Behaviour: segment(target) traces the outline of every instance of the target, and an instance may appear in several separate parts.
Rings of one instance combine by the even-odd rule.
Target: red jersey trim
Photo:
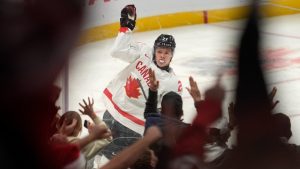
[[[117,112],[118,112],[123,116],[128,119],[137,124],[143,126],[145,125],[145,122],[144,121],[133,116],[127,112],[124,111],[120,108],[118,106],[112,99],[112,95],[108,89],[106,88],[103,92],[109,100],[110,100],[114,107]]]
[[[121,27],[119,30],[119,32],[123,32],[124,33],[128,31],[128,28],[126,27]]]

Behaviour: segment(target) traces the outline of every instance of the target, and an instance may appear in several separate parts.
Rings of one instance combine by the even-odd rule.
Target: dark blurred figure
[[[158,96],[159,82],[156,78],[155,72],[150,67],[149,72],[149,92],[144,113],[145,121],[145,133],[148,128],[154,125],[159,126],[164,136],[157,142],[151,145],[150,148],[155,154],[159,160],[155,168],[167,168],[167,163],[169,159],[172,146],[174,146],[178,137],[181,133],[189,124],[187,124],[182,121],[183,111],[182,107],[183,105],[182,97],[177,93],[172,91],[167,93],[162,97],[161,106],[161,111],[158,110]],[[199,94],[200,96],[200,92],[198,90]]]
[[[190,80],[191,88],[192,89],[188,90],[192,97],[193,97],[195,106],[197,111],[197,115],[193,121],[192,125],[184,129],[173,147],[170,161],[168,161],[168,168],[173,169],[205,169],[209,167],[203,161],[204,155],[204,147],[209,137],[207,131],[213,122],[220,118],[222,114],[222,104],[225,94],[224,90],[222,86],[220,86],[220,77],[219,77],[215,86],[205,92],[205,101],[199,101],[195,96],[199,93],[198,89],[197,84],[191,77]]]
[[[231,131],[237,126],[237,121],[235,116],[236,112],[237,114],[234,102],[230,102],[228,106],[228,111],[229,123],[226,118],[221,118],[210,126],[208,134],[207,142],[204,147],[205,151],[204,161],[208,164],[209,168],[214,169],[222,169],[228,160],[232,158],[233,152],[235,152],[234,144],[230,149],[226,143],[231,135]],[[291,129],[290,131],[291,126],[289,118],[285,115],[280,113],[272,116],[272,120],[273,130],[275,133],[279,134],[278,138],[282,139],[285,143],[290,138],[291,134]],[[274,100],[275,96],[277,92],[277,88],[274,86],[268,95],[271,106],[272,112],[279,102],[279,100]]]
[[[241,38],[239,53],[239,58],[238,71],[239,69],[236,97],[236,106],[235,115],[238,127],[238,131],[237,140],[238,144],[234,151],[232,156],[223,163],[222,169],[288,169],[299,168],[299,162],[300,160],[297,154],[291,151],[287,147],[282,144],[281,139],[278,139],[278,134],[274,134],[278,128],[274,127],[274,118],[271,112],[275,105],[270,100],[268,93],[267,94],[265,79],[260,64],[260,38],[258,12],[258,3],[254,3],[244,32]]]
[[[149,149],[147,150],[146,150],[134,164],[130,166],[130,169],[154,169],[157,163],[157,159],[158,160],[153,150]]]
[[[272,115],[273,127],[273,131],[274,139],[277,139],[277,141],[280,147],[284,148],[290,154],[294,156],[294,160],[297,161],[297,166],[300,166],[300,146],[298,145],[293,144],[289,143],[289,140],[292,135],[290,118],[286,115],[282,113],[277,113]]]
[[[0,126],[2,130],[0,145],[0,168],[11,168],[52,169],[61,168],[62,166],[55,157],[55,150],[48,145],[48,140],[51,134],[51,122],[57,111],[54,98],[57,91],[52,85],[58,74],[67,62],[70,51],[77,42],[83,12],[81,0],[3,0],[0,3],[0,55],[1,57],[0,62],[1,92],[2,96],[0,101],[2,110],[2,114]]]
[[[274,129],[274,133],[277,137],[282,139],[282,141],[287,142],[290,138],[292,136],[291,125],[290,118],[286,115],[282,113],[277,113],[272,116]]]

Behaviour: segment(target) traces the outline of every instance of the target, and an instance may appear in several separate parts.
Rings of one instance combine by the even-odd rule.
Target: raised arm
[[[275,87],[274,86],[269,94],[269,96],[271,104],[271,110],[273,110],[279,102],[279,100],[274,101],[274,98],[277,92],[277,88]]]
[[[192,97],[194,101],[195,106],[198,107],[196,106],[200,103],[202,98],[201,95],[200,91],[196,82],[191,75],[189,78],[190,87],[188,88],[187,86],[186,88],[189,93]]]
[[[173,149],[173,158],[175,159],[179,157],[188,156],[200,158],[196,160],[202,159],[204,150],[203,151],[203,147],[206,142],[207,136],[206,131],[210,124],[211,124],[216,120],[222,115],[222,109],[221,104],[224,98],[224,89],[220,85],[220,79],[218,78],[216,85],[211,88],[205,92],[205,100],[200,102],[200,104],[197,108],[197,115],[193,121],[192,125],[186,128],[182,133]],[[196,88],[197,84],[190,76],[190,82],[191,88],[188,88],[189,93],[190,93],[195,101],[199,101],[201,97],[199,97],[201,92]]]
[[[90,134],[71,143],[77,144],[81,149],[82,149],[90,143],[96,140],[109,138],[111,137],[111,133],[105,126],[101,125],[93,125],[95,126],[91,126],[89,130],[90,130]]]
[[[156,80],[155,72],[150,67],[149,72],[149,78],[150,82],[149,89],[149,95],[147,100],[145,109],[144,114],[145,119],[149,114],[158,113],[157,106],[157,90],[159,86],[159,81]]]
[[[91,100],[88,96],[88,101],[87,101],[83,99],[83,103],[79,103],[79,104],[82,109],[83,110],[79,109],[79,110],[82,114],[87,115],[92,119],[95,125],[100,125],[102,126],[108,130],[109,130],[106,125],[106,123],[101,120],[96,114],[93,108],[94,103],[94,99],[92,98]],[[107,140],[102,140],[104,145],[105,144],[106,144],[112,140],[112,137],[107,137]],[[90,127],[92,127],[90,124],[89,129],[89,134],[90,132]]]
[[[94,99],[92,98],[91,100],[88,96],[88,101],[87,101],[83,99],[83,103],[79,103],[79,104],[82,109],[83,110],[79,109],[79,110],[81,113],[90,117],[96,125],[103,124],[101,125],[105,125],[105,123],[101,120],[100,120],[94,111],[93,107],[94,103]]]
[[[120,25],[120,29],[111,51],[111,56],[115,58],[118,58],[126,62],[132,63],[134,61],[139,57],[143,46],[141,43],[137,43],[132,41],[132,31],[134,30],[136,18],[136,9],[134,5],[128,5],[123,8],[121,12]]]

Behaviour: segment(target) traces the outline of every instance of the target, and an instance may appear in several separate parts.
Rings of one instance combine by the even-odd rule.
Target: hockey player
[[[148,91],[150,82],[149,77],[149,70],[150,68],[156,72],[156,77],[160,84],[160,88],[158,90],[158,101],[159,105],[164,94],[173,91],[181,94],[182,88],[181,83],[175,75],[173,70],[170,65],[176,45],[175,41],[172,35],[162,34],[155,40],[154,47],[150,47],[142,43],[138,43],[131,40],[136,21],[136,9],[134,5],[128,5],[121,10],[120,29],[111,52],[112,57],[120,59],[129,63],[129,65],[118,74],[109,84],[104,90],[104,100],[107,110],[104,114],[103,119],[110,128],[111,129],[114,140],[111,144],[106,147],[107,151],[103,151],[107,158],[111,158],[111,155],[119,151],[123,148],[133,143],[137,137],[141,137],[144,131],[144,120],[143,113],[148,95]]]

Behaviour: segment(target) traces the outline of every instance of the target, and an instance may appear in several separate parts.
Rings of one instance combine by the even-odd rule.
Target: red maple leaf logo
[[[137,79],[133,78],[130,76],[131,77],[127,78],[127,83],[126,81],[125,89],[126,93],[129,98],[138,98],[141,94],[139,90],[139,83]]]

